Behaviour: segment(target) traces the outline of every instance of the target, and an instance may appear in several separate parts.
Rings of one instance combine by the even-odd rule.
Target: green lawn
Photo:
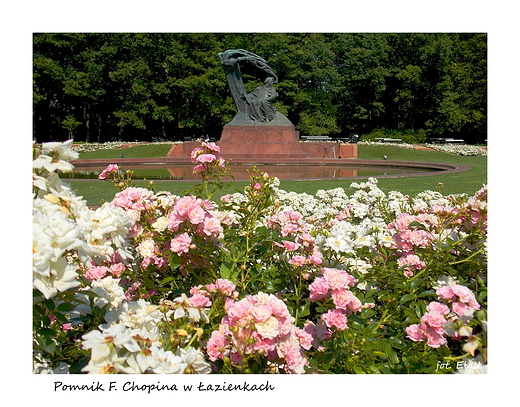
[[[430,175],[421,177],[380,178],[378,185],[385,192],[396,190],[412,196],[424,190],[440,190],[443,194],[462,193],[473,194],[487,182],[487,157],[466,157],[435,151],[412,150],[393,146],[371,146],[360,144],[358,158],[381,160],[385,154],[391,160],[438,162],[463,164],[470,166],[471,170],[459,173]],[[70,182],[77,194],[83,196],[90,205],[98,205],[103,202],[111,200],[118,189],[109,182],[97,180],[88,181],[84,180]],[[155,144],[132,147],[126,149],[104,150],[88,153],[81,153],[79,158],[117,158],[123,153],[127,158],[138,157],[161,157],[166,155],[170,145]],[[338,187],[344,187],[348,195],[354,191],[349,187],[354,180],[322,180],[318,181],[282,181],[280,187],[288,191],[303,192],[314,194],[320,189],[330,189]],[[193,186],[194,182],[178,181],[164,181],[156,183],[156,190],[166,190],[178,195],[182,194]],[[234,182],[222,194],[242,190],[247,182]],[[145,186],[144,181],[136,181],[136,186]],[[443,188],[438,187],[439,182],[443,183]]]
[[[84,152],[79,154],[79,159],[91,159],[114,158],[119,158],[123,153],[126,158],[137,158],[160,157],[166,156],[172,144],[146,144],[120,149],[103,149],[91,152]]]

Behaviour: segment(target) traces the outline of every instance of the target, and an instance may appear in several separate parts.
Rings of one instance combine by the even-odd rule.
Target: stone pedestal
[[[250,159],[263,158],[279,159],[290,158],[304,158],[308,155],[300,148],[299,133],[291,126],[225,126],[220,141],[217,143],[221,149],[222,153],[225,157],[232,158]]]
[[[222,156],[226,159],[232,159],[236,162],[254,162],[258,160],[266,160],[281,163],[299,160],[320,159],[357,158],[357,144],[343,144],[336,142],[300,142],[298,132],[286,116],[278,112],[272,121],[263,123],[246,120],[243,114],[237,114],[233,120],[224,126],[221,138],[217,143],[221,150]],[[173,145],[167,155],[171,157],[177,157],[181,161],[188,161],[192,150],[201,144],[197,142],[186,142],[180,145]]]
[[[278,111],[272,121],[266,122],[257,122],[249,120],[243,113],[239,112],[232,121],[225,125],[219,142],[218,143],[224,156],[231,158],[249,159],[264,158],[278,159],[293,158],[304,158],[308,155],[300,148],[299,137],[299,133],[287,117]]]

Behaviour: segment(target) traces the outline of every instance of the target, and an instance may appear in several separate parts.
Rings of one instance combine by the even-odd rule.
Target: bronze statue
[[[245,50],[239,49],[233,49],[218,54],[221,62],[224,68],[232,97],[238,109],[238,113],[234,121],[246,124],[250,122],[257,123],[264,123],[272,121],[276,116],[277,112],[272,103],[276,97],[277,93],[273,85],[278,82],[278,78],[272,69],[264,59],[255,54]],[[239,63],[243,61],[247,61],[255,67],[259,69],[267,75],[264,85],[258,87],[249,94],[245,90]]]

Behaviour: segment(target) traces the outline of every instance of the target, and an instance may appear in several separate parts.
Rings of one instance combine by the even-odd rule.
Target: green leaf
[[[381,374],[380,370],[375,366],[371,365],[370,364],[369,369],[373,372],[377,374]]]
[[[223,279],[227,279],[229,280],[231,276],[231,270],[232,264],[225,262],[223,262],[220,267],[220,274]]]
[[[310,302],[311,301],[307,300],[299,307],[299,317],[302,318],[307,316],[310,315]]]
[[[181,266],[181,260],[180,256],[176,255],[172,255],[169,260],[169,263],[172,270],[174,270]]]
[[[400,303],[404,303],[414,299],[417,297],[413,294],[406,294],[402,296],[400,300]]]
[[[359,366],[355,365],[354,367],[353,365],[353,370],[354,370],[356,374],[365,374],[365,373]]]
[[[389,354],[389,358],[392,363],[397,364],[399,363],[399,359],[396,353],[397,352],[391,351]]]
[[[418,278],[414,280],[410,283],[410,288],[412,291],[418,286],[422,283],[423,283],[423,279],[422,278]]]
[[[367,319],[375,315],[375,311],[373,309],[367,308],[368,309],[363,309],[361,313],[361,317],[365,319]]]
[[[435,297],[436,295],[435,291],[431,290],[427,290],[423,291],[416,296],[419,298],[431,296]]]
[[[67,312],[71,311],[76,307],[72,304],[68,303],[62,303],[58,305],[57,310],[61,312]]]
[[[37,342],[40,346],[42,350],[48,353],[53,356],[55,352],[56,348],[56,344],[51,340],[53,339],[42,337],[37,337]]]
[[[161,281],[161,285],[164,285],[170,282],[175,280],[177,278],[173,276],[168,276],[170,277],[167,277]]]
[[[54,315],[58,321],[59,320],[62,323],[66,323],[68,321],[67,317],[66,317],[62,314],[58,312],[55,312]]]
[[[53,300],[51,299],[49,299],[44,301],[44,304],[48,310],[52,312],[55,308],[55,304]]]

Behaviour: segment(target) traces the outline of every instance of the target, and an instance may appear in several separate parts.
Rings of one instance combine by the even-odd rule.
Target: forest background
[[[430,137],[460,137],[468,143],[484,143],[487,139],[487,35],[483,33],[33,33],[33,137],[35,141],[63,140],[72,137],[77,141],[94,142],[123,141],[181,141],[188,138],[207,137],[218,139],[224,125],[232,119],[236,112],[217,53],[242,47],[263,57],[278,75],[276,108],[289,118],[301,135],[343,137],[357,133],[366,138],[397,135],[407,142],[424,142]],[[261,79],[243,64],[244,83],[248,92],[262,84]]]

